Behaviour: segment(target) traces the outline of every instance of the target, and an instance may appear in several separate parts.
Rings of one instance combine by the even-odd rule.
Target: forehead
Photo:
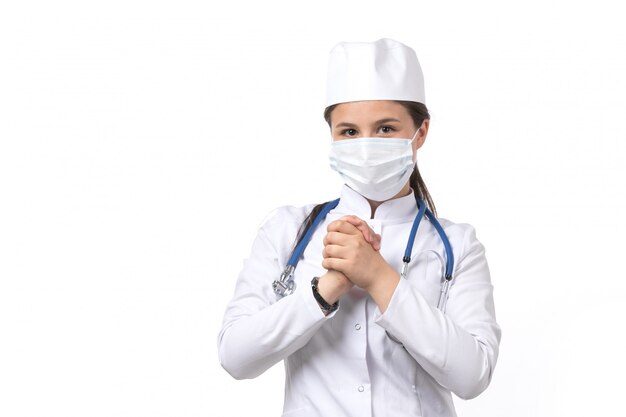
[[[376,122],[378,120],[392,118],[397,119],[401,122],[410,122],[411,118],[406,108],[394,101],[384,101],[362,101],[343,103],[337,105],[332,112],[331,119],[333,125],[338,123],[347,122],[357,124],[364,124]]]

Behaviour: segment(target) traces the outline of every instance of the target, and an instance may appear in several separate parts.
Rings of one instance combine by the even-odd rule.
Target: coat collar
[[[417,204],[413,192],[406,196],[385,201],[376,209],[374,219],[383,220],[387,220],[404,221],[408,219],[413,219],[417,213]],[[338,214],[345,215],[350,214],[355,215],[363,219],[370,219],[371,215],[371,210],[368,200],[346,185],[344,185],[341,192],[341,198],[337,207],[333,210]]]

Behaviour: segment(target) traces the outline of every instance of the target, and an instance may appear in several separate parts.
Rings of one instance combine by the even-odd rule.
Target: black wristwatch
[[[338,306],[338,301],[331,305],[324,300],[324,298],[320,295],[318,291],[318,287],[319,277],[314,277],[311,282],[312,290],[314,297],[320,306],[325,315],[327,315],[337,310]]]

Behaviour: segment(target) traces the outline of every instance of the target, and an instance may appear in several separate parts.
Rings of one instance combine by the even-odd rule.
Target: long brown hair
[[[415,196],[425,201],[429,209],[436,215],[435,205],[416,164],[415,164],[413,172],[410,177],[410,185],[414,192]],[[430,120],[430,115],[426,106],[421,103],[409,101],[396,101],[406,109],[414,122],[415,128],[421,126],[424,120]],[[298,245],[302,239],[305,233],[321,210],[326,203],[322,203],[315,206],[300,226],[294,247]],[[330,127],[331,125],[331,114],[337,105],[331,105],[324,110],[324,118]]]

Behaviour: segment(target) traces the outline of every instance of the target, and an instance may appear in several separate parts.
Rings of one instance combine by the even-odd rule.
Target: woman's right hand
[[[318,283],[318,292],[323,299],[329,304],[333,304],[344,296],[354,285],[343,273],[333,270],[328,270],[325,274],[320,277]]]
[[[321,276],[318,282],[318,292],[327,303],[333,304],[340,299],[355,285],[341,272],[334,270],[328,270],[327,273]],[[347,215],[338,220],[344,220],[356,227],[363,235],[365,239],[372,247],[376,251],[380,250],[381,236],[373,231],[366,222],[355,216]]]

